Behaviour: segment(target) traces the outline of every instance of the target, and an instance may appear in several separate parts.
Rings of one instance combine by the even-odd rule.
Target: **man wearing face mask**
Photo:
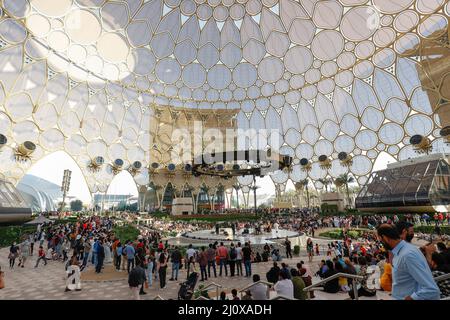
[[[397,300],[440,300],[440,291],[434,280],[429,266],[424,256],[417,247],[401,239],[398,231],[396,227],[388,224],[381,224],[377,230],[378,238],[386,249],[391,251],[393,255],[392,265],[393,269],[392,274],[392,297]]]
[[[406,242],[411,243],[411,242],[414,237],[414,226],[412,223],[405,221],[400,221],[395,225],[398,231],[401,240],[405,240]]]

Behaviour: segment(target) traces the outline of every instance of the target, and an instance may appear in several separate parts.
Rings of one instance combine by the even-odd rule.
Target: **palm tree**
[[[330,178],[325,178],[321,179],[318,179],[319,183],[320,182],[324,185],[326,193],[327,191],[328,193],[328,186],[331,185],[332,181]]]
[[[310,201],[308,185],[309,183],[309,179],[305,178],[306,179],[301,180],[299,183],[306,192],[307,196],[307,206],[309,209],[310,205]]]
[[[336,187],[345,186],[348,204],[350,207],[351,205],[349,188],[348,184],[355,182],[355,178],[352,176],[346,173],[341,175],[335,180]]]
[[[235,184],[234,186],[233,184],[233,188],[236,190],[236,194],[237,198],[236,197],[237,208],[239,211],[239,193],[238,193],[241,188],[239,184]]]

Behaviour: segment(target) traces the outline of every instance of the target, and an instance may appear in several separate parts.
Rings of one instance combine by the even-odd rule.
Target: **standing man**
[[[103,239],[99,239],[97,249],[97,258],[96,273],[100,273],[102,269],[105,256],[105,250],[103,244]]]
[[[246,242],[243,249],[242,248],[244,267],[245,267],[246,277],[250,277],[252,275],[251,270],[251,259],[252,251],[248,242]]]
[[[401,239],[398,231],[396,227],[388,224],[383,224],[377,228],[378,238],[387,250],[391,250],[393,256],[392,267],[393,265],[392,277],[393,281],[392,286],[392,297],[397,300],[440,300],[440,291],[434,280],[429,266],[424,256],[419,249],[412,245]]]
[[[222,269],[224,266],[225,271],[225,275],[228,276],[227,261],[228,255],[228,251],[226,247],[224,246],[223,242],[221,242],[219,247],[217,250],[217,251],[219,258],[219,263],[220,267],[219,276],[222,276]]]
[[[125,248],[125,250],[127,258],[127,272],[130,273],[130,266],[132,270],[135,266],[135,250],[133,246],[131,241],[130,240]]]
[[[208,261],[208,277],[211,277],[211,266],[213,269],[214,273],[214,277],[217,277],[216,270],[216,262],[215,258],[216,254],[212,244],[209,244],[209,247],[206,252]]]
[[[178,248],[176,246],[171,255],[172,269],[172,275],[169,281],[177,281],[179,269],[182,257],[182,256]]]
[[[286,237],[285,242],[286,252],[286,256],[289,260],[290,257],[292,260],[292,254],[291,243],[287,236]]]
[[[405,240],[406,242],[411,243],[411,242],[414,237],[414,226],[412,223],[405,221],[401,221],[396,224],[396,227],[399,234],[401,240]]]
[[[187,278],[189,277],[191,264],[195,264],[195,257],[196,251],[193,247],[192,244],[189,244],[188,249],[186,252],[186,264],[187,274]]]
[[[230,275],[232,278],[235,274],[235,265],[237,257],[237,253],[236,249],[233,242],[232,244],[231,242],[231,247],[229,253],[229,259],[230,271]]]
[[[237,276],[241,276],[243,275],[242,268],[242,250],[241,243],[239,242],[237,243],[236,252],[236,264]]]

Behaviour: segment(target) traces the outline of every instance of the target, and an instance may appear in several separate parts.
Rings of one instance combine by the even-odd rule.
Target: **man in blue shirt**
[[[440,291],[436,283],[433,278],[431,271],[424,256],[417,247],[401,239],[398,230],[392,225],[386,224],[382,224],[377,230],[379,240],[383,243],[383,245],[387,250],[391,250],[393,254],[393,259],[392,264],[393,268],[392,275],[392,297],[397,300],[440,300]]]
[[[130,272],[130,266],[133,270],[135,266],[135,252],[136,252],[133,246],[131,240],[126,247],[124,249],[127,256],[127,270],[129,274]]]

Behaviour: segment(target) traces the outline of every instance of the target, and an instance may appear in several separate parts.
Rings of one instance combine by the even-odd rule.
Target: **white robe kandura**
[[[112,258],[111,249],[109,244],[108,244],[104,246],[105,254],[104,264],[107,264],[112,262]]]

